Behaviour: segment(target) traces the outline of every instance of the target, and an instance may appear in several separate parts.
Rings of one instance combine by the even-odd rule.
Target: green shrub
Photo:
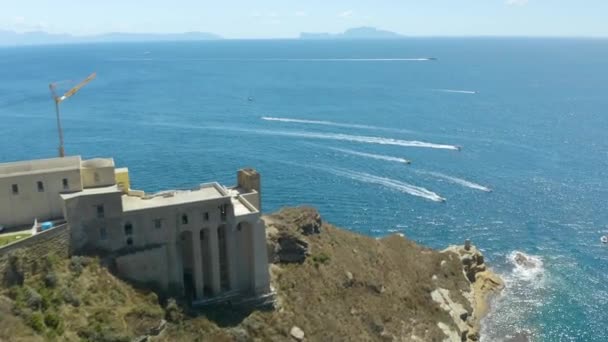
[[[60,316],[53,312],[47,312],[44,317],[44,322],[46,326],[50,329],[52,329],[58,335],[62,335],[64,331],[63,321]]]
[[[45,329],[44,318],[41,312],[35,311],[28,318],[26,322],[31,328],[40,333],[44,331]]]
[[[45,286],[49,288],[55,288],[58,282],[58,278],[55,272],[51,271],[50,272],[46,274],[44,278],[44,282]]]
[[[320,254],[313,256],[313,261],[316,263],[321,264],[325,264],[329,262],[330,258],[330,257],[323,253],[320,253]]]
[[[75,307],[79,307],[81,303],[80,299],[77,296],[74,292],[74,291],[69,288],[62,288],[61,292],[61,296],[64,302],[69,304]]]
[[[28,307],[35,310],[41,309],[43,300],[42,296],[34,289],[30,287],[26,286],[24,289],[25,298],[25,302]]]

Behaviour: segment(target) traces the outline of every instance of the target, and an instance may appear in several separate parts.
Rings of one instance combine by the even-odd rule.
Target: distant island
[[[53,44],[93,43],[100,42],[142,42],[165,41],[188,41],[211,40],[218,40],[223,38],[213,33],[201,32],[170,33],[166,34],[156,33],[119,33],[121,32],[84,36],[76,36],[68,34],[56,34],[38,31],[19,33],[12,31],[0,30],[0,46],[40,45]]]
[[[373,27],[359,27],[353,28],[347,30],[343,33],[332,34],[330,33],[300,33],[300,39],[316,40],[335,39],[393,39],[404,38],[404,36],[397,33],[385,30],[381,30]]]

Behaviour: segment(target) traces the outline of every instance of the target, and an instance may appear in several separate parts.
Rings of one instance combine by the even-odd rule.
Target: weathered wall
[[[150,285],[164,291],[169,290],[169,267],[168,262],[174,263],[174,260],[170,260],[166,246],[158,247],[144,250],[118,257],[115,260],[118,273],[121,277],[136,283]]]
[[[54,254],[62,258],[67,258],[69,255],[69,237],[70,233],[68,225],[64,224],[30,237],[0,248],[0,283],[3,283],[4,270],[10,252],[20,249],[24,250],[28,260],[42,260],[45,256]]]

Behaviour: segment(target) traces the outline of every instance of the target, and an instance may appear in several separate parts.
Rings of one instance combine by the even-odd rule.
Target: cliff
[[[479,340],[479,323],[485,313],[488,295],[500,289],[502,282],[487,269],[481,253],[475,248],[451,247],[441,252],[422,247],[398,235],[375,239],[337,228],[324,222],[313,208],[294,208],[266,216],[272,284],[277,294],[276,309],[266,311],[238,309],[227,306],[210,308],[202,312],[194,312],[172,300],[159,300],[153,293],[136,289],[114,277],[94,259],[75,257],[68,259],[50,256],[35,263],[27,259],[27,251],[12,255],[4,264],[3,276],[4,286],[0,291],[0,340],[128,341],[143,335],[151,341],[250,341],[282,341],[297,340],[320,341],[351,340],[384,341],[470,341]]]

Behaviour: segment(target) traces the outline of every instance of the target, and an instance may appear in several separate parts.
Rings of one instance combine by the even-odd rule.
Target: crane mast
[[[51,92],[55,103],[56,114],[58,131],[59,139],[59,157],[65,157],[64,141],[63,132],[60,115],[60,103],[61,103],[78,92],[82,88],[89,83],[96,77],[96,73],[92,73],[84,80],[72,88],[62,95],[57,95],[57,88],[58,82],[52,83],[49,86]]]

